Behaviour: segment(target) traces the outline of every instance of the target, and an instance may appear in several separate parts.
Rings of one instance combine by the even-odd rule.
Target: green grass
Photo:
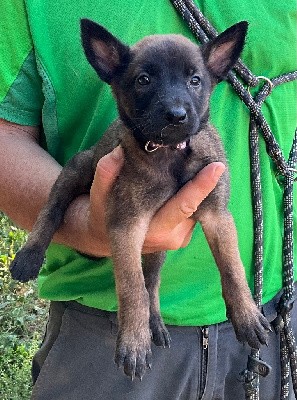
[[[47,315],[47,303],[38,299],[36,282],[30,282],[27,284],[22,284],[12,280],[9,271],[9,265],[18,250],[24,243],[27,236],[25,232],[15,227],[10,220],[0,212],[0,400],[29,400],[31,391],[31,363],[32,357],[38,348],[43,336]]]

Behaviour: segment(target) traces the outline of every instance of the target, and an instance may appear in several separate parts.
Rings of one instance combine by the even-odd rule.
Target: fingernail
[[[121,146],[117,146],[111,153],[111,155],[114,159],[118,161],[122,159],[123,157],[123,150]]]
[[[104,156],[98,161],[97,168],[101,171],[107,172],[113,174],[114,174],[115,171],[119,171],[124,161],[123,150],[120,146],[117,146],[116,148],[109,153]]]
[[[220,163],[217,163],[216,167],[214,169],[213,173],[213,177],[217,179],[222,175],[226,168],[224,164]]]

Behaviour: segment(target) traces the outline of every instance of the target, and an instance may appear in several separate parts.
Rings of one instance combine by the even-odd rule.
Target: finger
[[[197,209],[200,204],[209,194],[215,187],[226,168],[224,164],[220,162],[214,162],[205,167],[190,181],[159,210],[156,216],[165,229],[172,229],[186,219],[192,216],[192,215]]]
[[[186,247],[190,242],[195,224],[195,221],[191,219],[187,219],[182,223],[178,225],[172,230],[170,230],[170,234],[166,234],[164,230],[156,232],[157,228],[154,223],[151,224],[143,247],[143,253],[153,253],[159,251],[175,250]]]
[[[187,247],[190,242],[192,238],[193,230],[194,226],[191,226],[189,229],[187,234],[186,234],[182,243],[180,246],[180,248],[184,248]]]
[[[100,187],[109,188],[112,184],[114,180],[118,175],[121,168],[123,164],[124,158],[123,150],[121,146],[117,146],[114,150],[103,157],[98,161],[95,173],[94,180],[95,185]]]
[[[119,146],[114,149],[114,150],[103,157],[98,161],[91,190],[90,194],[91,198],[91,206],[95,207],[97,215],[105,215],[105,206],[108,194],[111,188],[123,165],[124,159],[123,149]]]

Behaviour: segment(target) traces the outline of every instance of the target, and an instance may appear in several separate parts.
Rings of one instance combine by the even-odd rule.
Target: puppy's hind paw
[[[233,322],[237,338],[241,342],[247,342],[251,348],[259,349],[261,345],[268,345],[268,333],[272,331],[269,323],[266,319],[256,307],[254,307],[254,312],[249,315],[246,315],[244,319],[238,323],[234,324]]]
[[[171,340],[169,333],[160,316],[158,315],[151,315],[150,318],[150,328],[151,332],[152,340],[156,346],[160,346],[164,348],[170,348]]]
[[[33,247],[26,247],[26,246],[18,252],[15,257],[10,266],[10,270],[12,278],[21,282],[27,282],[30,280],[35,279],[38,275],[40,269],[44,260],[44,252],[39,249],[41,248]]]
[[[129,377],[133,381],[135,377],[139,378],[141,382],[147,369],[151,369],[152,360],[152,354],[150,348],[144,349],[146,348],[128,349],[130,348],[119,347],[116,351],[115,358],[114,360],[119,369],[122,365],[124,370],[125,375]]]

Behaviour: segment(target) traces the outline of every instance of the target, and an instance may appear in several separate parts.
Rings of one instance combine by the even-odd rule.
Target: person
[[[219,163],[210,164],[161,208],[152,221],[144,246],[144,253],[169,249],[163,270],[160,294],[162,315],[171,335],[172,343],[170,350],[153,347],[152,369],[146,373],[142,381],[130,381],[113,363],[117,327],[116,316],[117,305],[109,246],[104,221],[106,197],[123,163],[123,152],[118,148],[99,161],[90,194],[78,197],[69,207],[63,223],[47,253],[46,264],[40,272],[39,281],[40,296],[51,301],[50,314],[44,341],[33,361],[33,400],[121,399],[157,400],[192,399],[245,399],[244,390],[238,374],[245,369],[250,348],[237,342],[232,326],[226,317],[218,271],[200,227],[194,225],[189,217],[215,186],[225,167]],[[1,4],[0,122],[0,208],[22,228],[30,230],[62,167],[73,154],[94,144],[116,116],[115,105],[107,85],[101,82],[86,61],[80,41],[79,18],[87,17],[101,24],[127,44],[132,44],[146,35],[157,33],[179,33],[196,40],[169,0],[110,2],[84,0],[56,2],[3,0]],[[291,0],[284,3],[274,0],[268,5],[260,0],[239,3],[235,0],[206,2],[198,0],[197,4],[219,32],[241,20],[249,21],[249,34],[242,57],[255,74],[271,78],[296,69],[296,48],[291,44],[296,42],[296,4]],[[226,149],[231,176],[231,195],[229,207],[237,225],[240,251],[249,284],[253,290],[253,224],[248,143],[249,113],[228,84],[222,81],[214,90],[211,105],[211,120],[218,128]],[[275,176],[275,168],[267,155],[264,142],[260,140],[264,211],[264,270],[263,311],[270,322],[275,318],[274,305],[282,287],[282,190]],[[280,85],[264,103],[263,111],[285,154],[289,154],[296,125],[296,81]],[[261,349],[261,357],[272,366],[272,372],[260,383],[260,400],[278,399],[280,390],[279,339],[275,332],[269,332],[269,347]],[[297,317],[295,306],[292,320],[297,333]],[[294,396],[290,387],[290,400]]]

